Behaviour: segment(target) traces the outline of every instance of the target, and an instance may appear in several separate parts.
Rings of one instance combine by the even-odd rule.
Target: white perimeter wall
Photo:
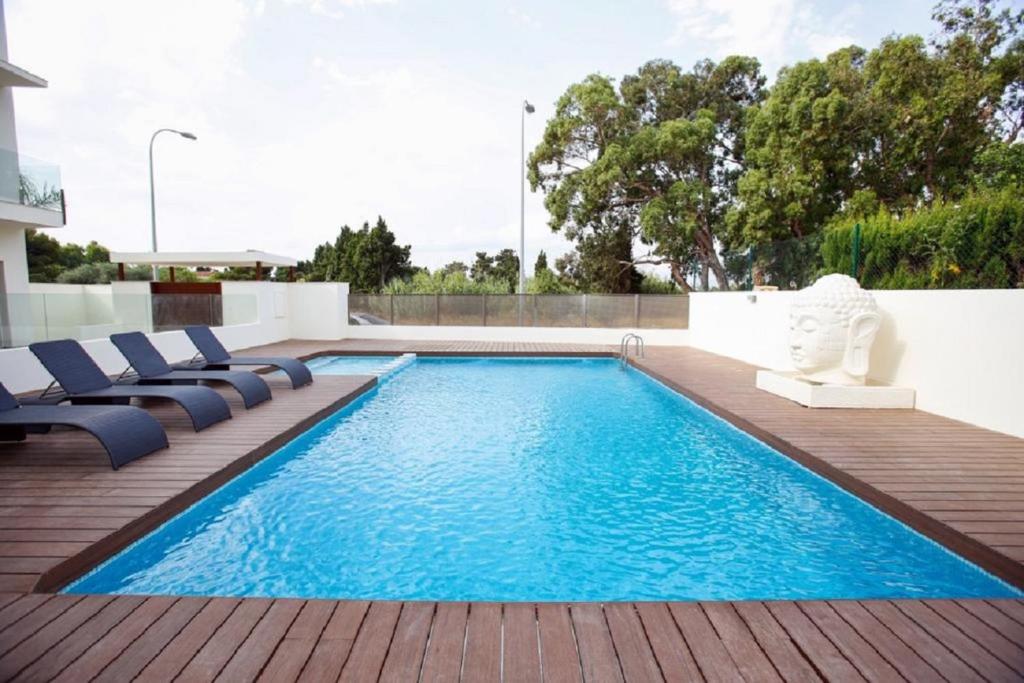
[[[884,318],[871,355],[870,379],[915,388],[917,408],[1024,438],[1024,290],[873,290]],[[766,368],[792,370],[787,347],[788,310],[794,292],[693,293],[690,302],[690,345]]]

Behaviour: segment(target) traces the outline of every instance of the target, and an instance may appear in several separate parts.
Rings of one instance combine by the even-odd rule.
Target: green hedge
[[[991,288],[1024,288],[1024,197],[1011,190],[969,196],[958,202],[937,203],[930,207],[908,212],[901,216],[882,211],[871,217],[859,219],[844,219],[827,229],[821,250],[826,272],[850,272],[852,265],[852,247],[855,224],[861,224],[861,249],[857,276],[862,286],[872,289]]]

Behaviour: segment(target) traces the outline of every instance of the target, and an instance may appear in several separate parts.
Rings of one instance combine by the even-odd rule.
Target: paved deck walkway
[[[0,612],[0,679],[123,680],[203,680],[292,679],[405,680],[693,680],[1024,680],[1024,604],[1020,601],[865,601],[741,603],[490,604],[361,602],[51,595],[27,591],[52,588],[158,524],[356,395],[366,384],[366,378],[319,376],[313,386],[294,392],[273,377],[275,400],[248,412],[228,392],[236,418],[197,435],[173,406],[154,408],[170,434],[172,448],[112,472],[101,449],[89,438],[71,431],[34,438],[23,444],[0,444],[0,588]],[[916,411],[811,411],[752,389],[753,367],[691,349],[651,348],[640,366],[790,455],[1010,579],[1020,575],[1024,534],[1024,441]],[[609,347],[518,343],[345,341],[328,343],[293,341],[262,348],[258,352],[309,355],[331,350],[372,353],[608,353]]]

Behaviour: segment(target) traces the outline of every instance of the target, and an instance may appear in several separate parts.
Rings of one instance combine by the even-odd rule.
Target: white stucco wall
[[[888,290],[873,292],[884,317],[871,356],[870,379],[915,388],[917,408],[1024,438],[1024,290]],[[690,296],[690,345],[766,368],[792,370],[787,349],[788,308],[794,292],[700,293]]]
[[[347,336],[347,323],[348,313],[347,300],[349,288],[348,283],[289,283],[288,288],[290,323],[290,337],[296,339],[340,339]]]

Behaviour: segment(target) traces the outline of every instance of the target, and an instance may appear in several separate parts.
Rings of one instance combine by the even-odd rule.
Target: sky
[[[154,145],[159,250],[258,250],[309,259],[316,244],[334,239],[341,224],[357,227],[382,215],[402,244],[411,244],[414,263],[434,268],[456,259],[470,264],[475,251],[519,247],[520,109],[524,97],[537,108],[526,120],[526,153],[537,143],[561,93],[595,71],[619,79],[652,58],[670,59],[687,68],[700,59],[747,53],[760,59],[770,79],[786,63],[821,56],[850,43],[872,46],[889,33],[932,35],[931,1],[844,2],[833,0],[575,0],[569,1],[397,0],[5,0],[10,61],[50,81],[48,89],[15,89],[15,103],[20,152],[59,165],[68,205],[68,225],[48,232],[62,241],[97,241],[115,250],[147,251],[150,247],[147,147],[151,133],[162,126],[191,131],[198,141],[162,134]],[[572,247],[548,227],[542,194],[526,192],[526,261],[529,270],[541,248],[553,259]]]

